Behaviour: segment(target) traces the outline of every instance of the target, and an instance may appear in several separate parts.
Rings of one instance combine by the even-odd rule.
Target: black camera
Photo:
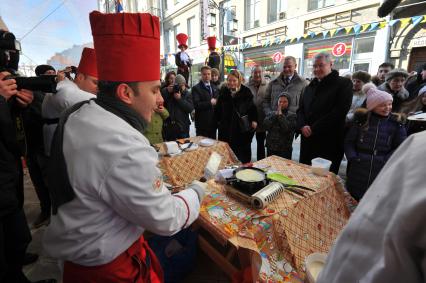
[[[180,88],[179,84],[174,84],[173,91],[173,93],[180,93]]]
[[[33,91],[39,91],[47,93],[55,93],[58,91],[56,90],[57,84],[57,76],[55,75],[44,75],[37,77],[23,77],[11,75],[5,77],[4,80],[9,79],[15,79],[17,85],[17,89],[19,90],[21,89],[25,89]]]

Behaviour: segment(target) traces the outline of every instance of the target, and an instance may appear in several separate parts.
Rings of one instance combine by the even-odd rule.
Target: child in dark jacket
[[[292,156],[292,144],[296,128],[297,118],[296,114],[288,112],[288,106],[290,103],[290,99],[288,94],[284,92],[279,96],[278,103],[277,111],[273,112],[266,117],[264,121],[264,127],[267,132],[266,142],[267,152],[267,156],[276,155],[291,160]]]
[[[363,91],[367,94],[367,109],[363,108],[359,108],[354,114],[354,124],[350,129],[345,139],[345,155],[348,160],[347,189],[355,199],[360,200],[385,164],[395,150],[407,136],[400,114],[391,113],[393,98],[389,93],[379,90],[372,84],[367,84],[363,87]]]

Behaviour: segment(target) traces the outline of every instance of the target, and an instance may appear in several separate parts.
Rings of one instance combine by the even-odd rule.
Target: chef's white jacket
[[[48,93],[46,94],[42,104],[42,117],[46,119],[55,119],[60,117],[61,113],[70,107],[79,102],[91,99],[96,97],[94,94],[81,90],[75,83],[67,79],[64,79],[57,84],[57,93]],[[50,152],[51,144],[53,137],[57,124],[45,124],[43,127],[43,133],[45,153],[48,156],[50,156]]]
[[[186,189],[178,194],[182,199],[171,194],[163,184],[161,172],[157,167],[158,155],[143,135],[119,117],[103,109],[93,101],[71,114],[65,125],[63,144],[63,150],[70,182],[76,196],[73,200],[59,207],[57,215],[53,215],[44,235],[43,244],[47,253],[53,257],[86,266],[100,265],[110,262],[124,251],[147,230],[160,235],[171,235],[190,225],[198,217],[200,205],[197,193],[191,189]]]
[[[425,224],[426,214],[426,131],[418,134],[410,136],[394,153],[366,193],[328,256],[327,263],[316,282],[321,283],[335,283],[367,282],[371,283],[404,282],[411,283],[424,282],[426,275],[426,228]]]

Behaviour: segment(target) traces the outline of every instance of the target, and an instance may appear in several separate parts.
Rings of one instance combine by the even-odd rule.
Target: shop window
[[[283,61],[284,55],[282,49],[278,49],[276,50],[266,51],[262,51],[250,54],[245,54],[244,57],[245,74],[244,74],[247,78],[251,75],[251,71],[254,66],[258,65],[262,66],[264,70],[264,74],[269,76],[270,78],[274,78],[278,76],[282,72],[283,66]],[[281,51],[282,55],[282,59],[279,63],[273,61],[274,54]]]
[[[192,35],[194,34],[193,31],[193,30],[195,26],[195,16],[192,17],[187,19],[187,27],[188,43],[187,42],[189,49],[193,44],[193,40]]]
[[[326,7],[334,5],[335,1],[336,0],[308,0],[308,11],[310,11]]]
[[[370,72],[369,71],[370,63],[354,63],[353,66],[353,72],[360,71]]]
[[[246,19],[245,24],[245,28],[246,30],[258,27],[260,26],[260,17],[261,5],[260,7],[261,1],[259,0],[245,0],[245,17]]]
[[[167,54],[171,52],[170,39],[170,38],[172,31],[170,30],[165,30],[164,35],[165,50],[165,54]]]
[[[332,55],[332,51],[336,44],[337,43],[343,43],[346,45],[345,52],[340,56],[332,56],[333,64],[333,69],[337,69],[340,73],[344,73],[350,70],[350,63],[352,46],[351,44],[351,40],[336,40],[332,41],[324,41],[316,43],[310,44],[305,45],[303,65],[303,76],[307,78],[313,78],[313,59],[315,55],[320,52],[326,52]]]
[[[286,14],[285,10],[286,10],[285,4],[285,0],[268,0],[268,23],[271,23],[277,21],[282,20],[286,18]]]
[[[355,48],[354,50],[355,54],[369,53],[373,52],[374,46],[374,37],[370,37],[366,38],[359,38],[355,40]]]
[[[176,39],[175,38],[176,35],[180,33],[179,31],[180,27],[180,24],[178,24],[173,27],[173,38],[169,39],[172,40],[174,40],[170,42],[174,42],[174,50],[177,51],[178,51],[178,43]]]

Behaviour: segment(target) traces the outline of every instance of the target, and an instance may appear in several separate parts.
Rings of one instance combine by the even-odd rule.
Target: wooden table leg
[[[203,236],[199,235],[198,240],[199,245],[202,250],[217,264],[218,264],[221,269],[231,278],[237,271],[238,273],[238,269],[233,266],[226,258],[210,245],[207,241]]]

